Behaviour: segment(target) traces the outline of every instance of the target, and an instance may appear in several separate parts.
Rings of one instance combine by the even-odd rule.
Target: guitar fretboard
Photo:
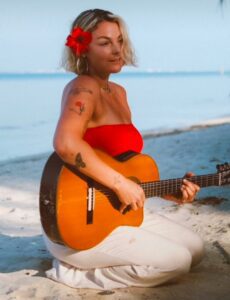
[[[156,196],[162,196],[177,193],[180,189],[182,182],[184,178],[175,178],[177,179],[162,180],[158,181],[148,182],[141,183],[141,187],[142,187],[145,193],[146,198],[148,198]],[[187,178],[190,181],[198,185],[202,188],[203,187],[216,186],[220,185],[220,177],[218,173],[217,174],[213,174],[194,176]]]

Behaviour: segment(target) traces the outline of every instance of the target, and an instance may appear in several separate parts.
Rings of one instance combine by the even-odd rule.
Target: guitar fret
[[[162,196],[170,194],[174,194],[179,191],[182,184],[184,178],[177,178],[175,179],[163,180],[159,181],[147,182],[141,184],[145,192],[145,194],[147,198],[155,196]],[[186,179],[200,186],[201,187],[207,187],[215,185],[219,185],[219,174],[211,174],[207,175],[193,176],[189,178]]]

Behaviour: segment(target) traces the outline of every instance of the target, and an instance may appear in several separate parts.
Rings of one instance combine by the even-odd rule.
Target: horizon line
[[[145,69],[136,70],[134,71],[130,70],[126,70],[118,73],[116,74],[111,74],[111,76],[117,75],[120,76],[131,75],[137,75],[162,76],[169,75],[167,76],[174,75],[188,75],[186,76],[195,75],[225,75],[229,76],[230,74],[230,69],[228,70],[221,69],[219,70],[175,70]],[[46,77],[67,77],[76,75],[76,74],[72,72],[68,72],[64,70],[57,71],[53,70],[46,70],[42,71],[6,71],[0,72],[0,78],[14,77],[28,77],[26,76],[35,77],[39,76]]]

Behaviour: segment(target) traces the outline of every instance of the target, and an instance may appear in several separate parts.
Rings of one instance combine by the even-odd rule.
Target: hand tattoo
[[[86,164],[83,162],[82,157],[80,153],[78,153],[75,158],[75,165],[79,170],[79,168],[83,168],[86,167]]]

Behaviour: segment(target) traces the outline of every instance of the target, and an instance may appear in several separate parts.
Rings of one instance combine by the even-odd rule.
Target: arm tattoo
[[[81,115],[84,110],[85,110],[85,106],[82,102],[78,101],[77,101],[74,103],[75,107],[73,108],[69,108],[69,110],[70,110],[77,113],[77,114]]]
[[[120,175],[116,175],[114,178],[114,186],[116,186],[120,184],[121,182],[121,176]]]
[[[70,90],[70,95],[73,95],[74,96],[81,93],[81,92],[85,92],[88,93],[93,94],[93,91],[87,88],[83,87],[77,87]]]
[[[78,153],[75,158],[75,165],[79,170],[79,168],[83,168],[86,167],[86,164],[83,162],[82,157],[80,153]]]

